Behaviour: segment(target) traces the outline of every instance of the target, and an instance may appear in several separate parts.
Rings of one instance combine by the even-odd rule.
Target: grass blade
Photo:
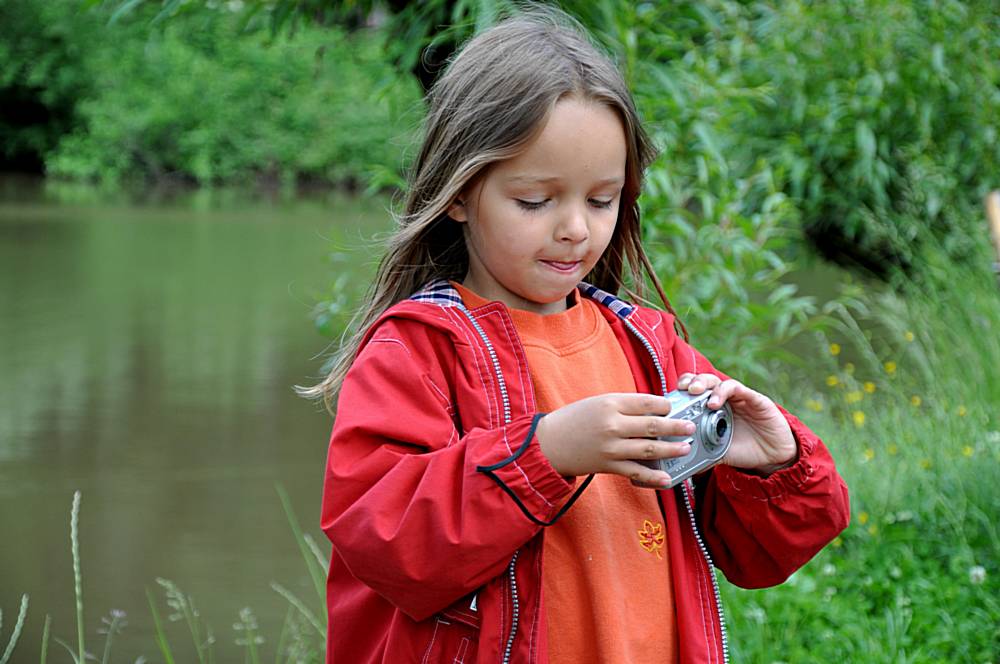
[[[156,580],[165,590],[168,606],[175,611],[177,616],[182,617],[188,626],[197,655],[200,664],[208,664],[213,661],[212,648],[214,641],[210,628],[206,625],[207,638],[202,636],[201,629],[200,615],[191,596],[187,595],[171,580],[157,577]]]
[[[276,484],[276,488],[284,510],[313,582],[318,596],[321,600],[325,601],[325,571],[322,566],[318,564],[314,552],[310,551],[305,541],[302,530],[292,508],[289,497],[281,484]]]
[[[78,524],[81,498],[81,492],[78,490],[74,492],[71,514],[71,545],[73,564],[78,644],[78,662],[85,662],[84,630],[82,588],[82,578],[80,561]]]
[[[124,612],[116,609],[112,609],[110,615],[110,620],[104,618],[101,620],[108,625],[106,636],[105,646],[101,664],[109,664],[110,660],[110,652],[114,637],[127,623],[125,619],[126,616]]]
[[[329,562],[320,549],[319,546],[314,539],[309,533],[305,533],[303,537],[306,544],[315,558],[317,563],[321,569],[325,571],[329,567]]]
[[[290,606],[287,612],[281,628],[277,642],[275,653],[275,664],[280,664],[281,654],[285,646],[287,638],[289,625],[294,613],[295,609]]]
[[[82,664],[81,661],[77,657],[77,655],[74,651],[71,646],[61,639],[54,637],[55,642],[62,646],[68,653],[72,659],[75,664]]]
[[[309,610],[301,600],[288,590],[276,582],[272,582],[271,587],[282,596],[303,615],[306,619],[322,637],[326,638],[326,631],[314,614]]]
[[[2,656],[0,656],[0,664],[6,664],[8,661],[18,641],[26,617],[29,601],[27,594],[23,594],[18,617],[12,632],[10,639]]]
[[[40,664],[46,664],[48,644],[49,640],[51,624],[51,616],[47,613],[43,631],[40,655]]]
[[[146,593],[154,623],[156,640],[166,664],[175,664],[175,662],[158,613],[155,606],[155,602],[151,592],[146,587]]]

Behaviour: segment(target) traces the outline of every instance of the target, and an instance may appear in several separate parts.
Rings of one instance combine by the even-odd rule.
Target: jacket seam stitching
[[[435,621],[434,631],[433,629],[431,640],[426,650],[422,659],[422,664],[428,664],[430,654],[433,648],[441,621],[439,619]]]
[[[480,379],[481,389],[484,394],[490,420],[491,424],[495,426],[496,419],[495,419],[493,399],[487,386],[480,360],[480,356],[482,350],[477,343],[473,343],[469,331],[463,324],[457,313],[451,308],[443,308],[452,319],[452,322],[459,330],[465,338],[472,351],[476,366]],[[495,376],[491,378],[495,381]]]
[[[533,484],[525,471],[521,467],[517,460],[513,460],[513,464],[525,481],[527,485],[548,507],[552,507],[553,505]],[[506,426],[503,429],[503,439],[508,451],[512,456],[514,453],[512,448],[511,448],[507,434],[508,432]],[[532,442],[530,438],[521,444],[528,445]],[[531,431],[532,437],[534,437],[534,431]]]
[[[516,334],[516,328],[512,328],[512,322],[507,314],[500,315],[498,310],[497,314],[500,320],[509,343],[519,361],[518,372],[519,381],[521,385],[522,392],[530,396],[530,403],[535,405],[536,399],[531,381],[525,382],[525,373],[520,365],[527,366],[527,358],[519,338]],[[524,414],[530,414],[527,407],[529,401],[525,398],[523,408]],[[515,344],[515,339],[519,342]],[[510,334],[513,330],[514,335]]]
[[[369,340],[368,344],[383,343],[393,343],[397,344],[402,347],[409,357],[412,357],[412,354],[410,350],[400,339],[393,337],[375,337]]]

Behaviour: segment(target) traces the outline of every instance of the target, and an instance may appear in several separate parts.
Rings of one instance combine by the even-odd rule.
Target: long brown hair
[[[608,247],[586,280],[611,294],[624,290],[631,297],[643,300],[647,278],[669,312],[674,312],[642,246],[638,203],[643,172],[656,154],[641,125],[631,96],[619,69],[585,35],[585,31],[559,10],[535,8],[504,20],[467,41],[428,93],[429,111],[425,121],[423,144],[410,173],[406,202],[373,281],[341,344],[328,377],[316,386],[298,390],[303,396],[322,397],[330,410],[366,331],[388,307],[406,298],[432,279],[463,279],[468,269],[468,256],[461,225],[447,217],[448,206],[491,164],[514,157],[539,133],[556,102],[569,95],[607,105],[619,115],[626,135],[626,166],[617,225]],[[682,335],[688,335],[677,319]]]

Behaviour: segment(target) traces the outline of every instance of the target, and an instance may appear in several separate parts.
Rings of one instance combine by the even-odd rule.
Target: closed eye
[[[596,208],[605,209],[610,209],[615,199],[604,200],[594,199],[589,199],[590,204]]]
[[[527,211],[535,211],[541,209],[547,203],[549,199],[545,199],[541,201],[531,201],[520,199],[515,199],[518,206]]]

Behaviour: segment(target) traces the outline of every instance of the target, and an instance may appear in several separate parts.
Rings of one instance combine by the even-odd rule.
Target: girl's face
[[[464,235],[469,257],[469,270],[462,283],[486,299],[501,301],[510,307],[545,314],[566,310],[566,297],[595,265],[610,242],[617,222],[621,191],[625,181],[626,141],[622,123],[613,109],[596,102],[567,97],[557,102],[540,134],[516,157],[494,164],[449,209],[449,217],[465,224]]]

